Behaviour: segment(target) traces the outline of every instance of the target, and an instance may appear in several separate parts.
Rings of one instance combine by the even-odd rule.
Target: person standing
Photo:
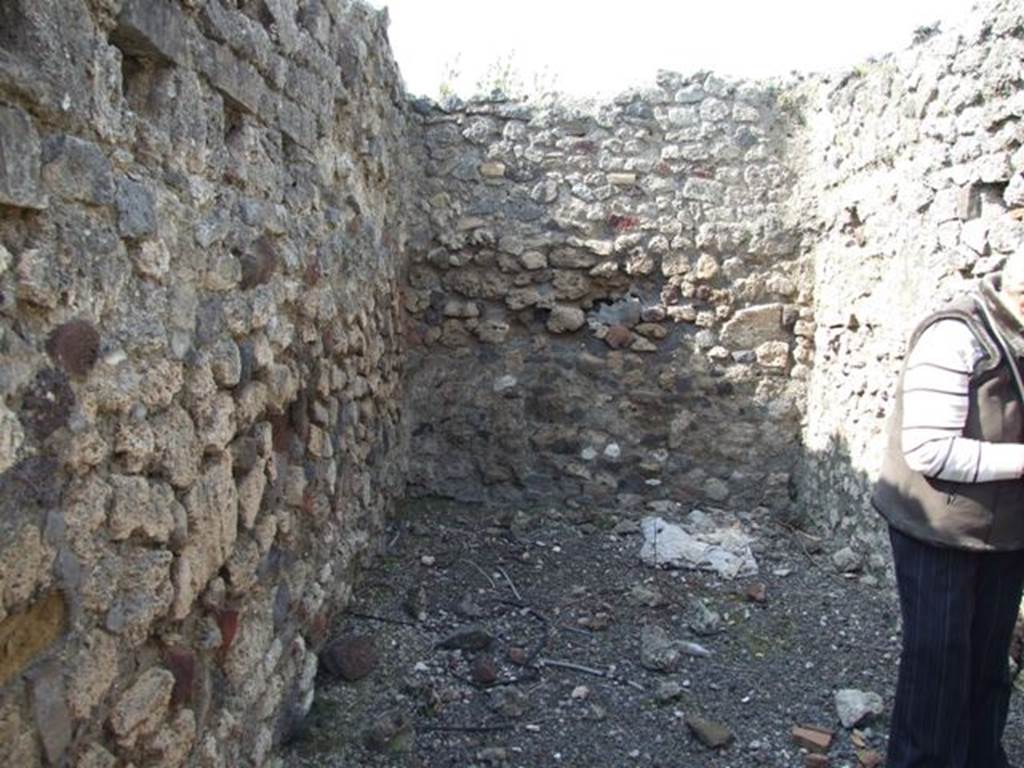
[[[922,321],[913,334],[897,391],[887,450],[871,502],[888,523],[901,610],[903,638],[888,747],[888,768],[1005,768],[1008,764],[1002,741],[1011,689],[1007,655],[1024,585],[1024,389],[1020,376],[1024,358],[1024,252],[1023,248],[1008,258],[1002,273],[981,280],[977,288]]]

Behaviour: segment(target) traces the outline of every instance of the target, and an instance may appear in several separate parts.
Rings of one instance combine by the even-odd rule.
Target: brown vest
[[[974,483],[945,481],[927,477],[911,469],[905,460],[901,446],[903,370],[896,393],[895,408],[889,423],[889,441],[881,472],[872,496],[872,504],[892,526],[913,537],[939,545],[978,551],[1003,551],[1024,549],[1024,479]],[[1011,371],[981,311],[973,300],[967,299],[926,318],[917,328],[910,341],[911,350],[926,327],[941,319],[954,318],[966,322],[987,353],[970,376],[968,413],[964,433],[966,437],[992,442],[1024,442],[1024,413]]]

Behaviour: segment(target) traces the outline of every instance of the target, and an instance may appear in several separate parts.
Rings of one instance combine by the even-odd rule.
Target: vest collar
[[[997,274],[984,277],[979,283],[978,290],[978,297],[984,304],[993,320],[998,327],[996,329],[1013,352],[1019,358],[1024,357],[1024,326],[1006,302],[1000,291],[1000,276]]]

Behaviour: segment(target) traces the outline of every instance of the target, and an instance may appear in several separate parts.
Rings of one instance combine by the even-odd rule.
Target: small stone
[[[874,750],[864,749],[857,749],[856,754],[861,768],[881,768],[884,763],[884,756],[880,753]]]
[[[667,600],[657,587],[640,584],[634,586],[630,591],[630,598],[640,605],[651,608],[655,608],[663,606],[667,604]],[[636,532],[634,523],[634,527],[633,532]]]
[[[690,613],[689,626],[693,632],[699,636],[708,636],[716,634],[723,630],[721,615],[707,607],[701,599],[693,599],[690,604]]]
[[[118,228],[122,237],[129,239],[140,239],[155,234],[157,229],[157,222],[154,196],[145,184],[126,178],[120,181],[117,187],[116,204],[118,211]]]
[[[618,173],[609,173],[607,176],[608,183],[614,186],[631,186],[637,183],[637,175],[634,173],[627,173],[622,172]]]
[[[724,482],[716,478],[710,478],[703,484],[703,491],[705,496],[714,501],[719,502],[723,501],[729,497],[730,493],[729,486]]]
[[[472,679],[477,683],[481,685],[488,686],[494,684],[498,678],[498,667],[494,658],[487,654],[479,654],[473,659],[470,669]]]
[[[32,670],[29,676],[29,683],[33,715],[50,765],[62,765],[62,758],[72,738],[72,724],[66,701],[63,673],[56,661],[51,660]]]
[[[509,662],[518,666],[524,666],[529,661],[529,655],[525,648],[515,647],[509,648],[507,655]]]
[[[570,695],[571,699],[576,700],[584,700],[590,696],[590,689],[584,685],[579,685],[573,689]]]
[[[705,253],[700,255],[694,268],[694,276],[699,280],[709,281],[719,273],[719,265],[716,259],[709,254]]]
[[[884,711],[884,704],[882,698],[879,694],[855,689],[841,689],[835,693],[835,704],[839,718],[844,727],[848,729],[870,721]]]
[[[519,262],[524,269],[533,271],[546,268],[548,264],[547,257],[542,253],[538,251],[525,251],[519,258]]]
[[[412,618],[418,621],[424,621],[427,617],[427,597],[426,590],[423,584],[417,584],[407,590],[403,604],[406,613]]]
[[[436,558],[431,555],[422,555],[420,559],[421,564],[426,567],[433,567],[436,563]]]
[[[767,600],[767,585],[762,582],[757,582],[748,586],[746,593],[746,597],[750,602],[761,603],[765,603]]]
[[[79,378],[86,376],[96,363],[100,346],[100,336],[94,325],[86,320],[74,320],[58,326],[49,336],[46,343],[46,349],[51,358],[68,373]]]
[[[696,716],[688,716],[686,720],[686,725],[693,735],[705,746],[710,749],[721,749],[732,743],[734,736],[730,729],[722,724]]]
[[[758,346],[755,351],[757,361],[762,367],[770,369],[784,369],[788,363],[790,347],[788,343],[783,341],[769,341]]]
[[[494,642],[494,637],[482,627],[474,625],[456,631],[437,644],[438,649],[450,650],[484,651],[490,648]]]
[[[827,755],[817,754],[808,754],[804,756],[804,764],[805,768],[826,768],[829,764],[829,759]]]
[[[174,685],[174,677],[170,671],[160,668],[152,668],[141,674],[136,681],[121,697],[111,713],[109,721],[112,730],[121,745],[127,748],[134,746],[138,739],[156,731],[163,720],[168,710]]]
[[[320,654],[321,663],[329,673],[348,682],[356,682],[365,678],[373,672],[379,662],[375,639],[367,636],[348,636],[328,644]]]
[[[505,762],[508,758],[508,751],[502,747],[489,747],[481,749],[477,753],[477,759],[482,762],[488,764],[499,764]]]
[[[365,739],[367,746],[374,751],[385,753],[405,753],[411,751],[415,742],[415,733],[413,719],[403,713],[391,712],[377,719],[366,732]]]
[[[654,695],[655,701],[660,705],[664,705],[677,700],[683,695],[684,690],[680,684],[674,681],[663,681],[659,683]]]
[[[493,692],[490,704],[492,709],[504,717],[515,719],[522,718],[528,707],[527,695],[517,688],[509,687],[503,687]]]
[[[456,609],[457,613],[465,618],[474,619],[478,619],[483,618],[486,614],[485,610],[477,601],[472,593],[466,593],[460,601]]]
[[[547,322],[547,327],[550,332],[558,334],[568,333],[576,331],[584,325],[586,320],[585,314],[582,309],[573,306],[558,304],[552,309]]]
[[[39,137],[30,117],[23,111],[15,107],[0,106],[0,204],[33,209],[43,209],[48,205],[40,187],[40,167],[41,149]]]
[[[627,327],[616,325],[609,328],[604,339],[607,345],[613,349],[619,349],[628,345],[633,338],[633,334]]]
[[[46,139],[43,148],[42,178],[53,192],[64,197],[96,205],[108,205],[114,202],[115,186],[111,163],[96,144],[70,135],[57,135]]]
[[[581,627],[597,632],[605,631],[610,626],[612,619],[611,615],[606,612],[599,612],[592,615],[580,617],[577,622]]]
[[[859,571],[863,566],[863,559],[861,555],[855,552],[849,547],[844,547],[833,554],[832,561],[837,570],[842,573],[853,573]]]
[[[482,177],[495,179],[498,178],[503,178],[506,174],[507,167],[504,163],[498,162],[485,162],[480,165],[479,170]]]
[[[118,761],[112,754],[99,744],[93,743],[87,746],[78,758],[76,764],[76,768],[116,768]]]
[[[658,672],[670,672],[676,669],[680,661],[680,653],[675,643],[663,628],[653,625],[645,625],[641,631],[641,651],[640,664],[646,669]]]

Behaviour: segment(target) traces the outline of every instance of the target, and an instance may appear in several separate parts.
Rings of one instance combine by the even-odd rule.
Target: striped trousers
[[[888,768],[1006,768],[1008,764],[1002,744],[1011,688],[1008,666],[1008,651],[1024,584],[1024,552],[979,553],[930,545],[889,528],[902,615],[903,641],[888,747]]]

